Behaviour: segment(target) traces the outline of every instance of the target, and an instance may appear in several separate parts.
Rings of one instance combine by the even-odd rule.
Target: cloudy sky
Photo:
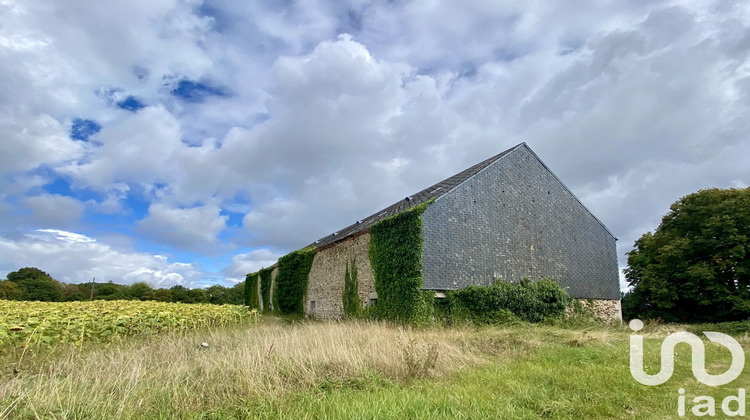
[[[628,1],[577,2],[427,1],[368,2],[185,0],[73,1],[0,0],[0,277],[23,266],[37,266],[62,281],[147,281],[157,286],[231,284],[285,254],[524,140],[618,238],[620,267],[637,236],[654,229],[672,201],[706,187],[744,187],[750,183],[750,7],[746,1],[690,2]]]

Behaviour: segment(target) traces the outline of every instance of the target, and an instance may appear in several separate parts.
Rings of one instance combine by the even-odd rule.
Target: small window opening
[[[314,312],[316,307],[316,301],[312,300],[314,301],[310,301],[310,312]]]

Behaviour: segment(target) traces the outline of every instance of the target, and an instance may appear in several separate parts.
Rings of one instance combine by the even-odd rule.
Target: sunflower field
[[[153,335],[163,333],[181,333],[196,329],[208,329],[228,325],[253,324],[258,321],[259,315],[256,311],[237,305],[192,304],[148,301],[108,301],[100,300],[84,302],[37,302],[0,300],[0,351],[13,347],[34,348],[52,347],[60,344],[71,343],[77,346],[90,341],[108,343],[125,337]]]

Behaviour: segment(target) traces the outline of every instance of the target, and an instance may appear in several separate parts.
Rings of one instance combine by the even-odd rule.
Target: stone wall
[[[349,238],[316,252],[309,275],[308,284],[305,301],[305,315],[320,319],[340,319],[342,315],[344,282],[347,263],[356,259],[359,286],[358,293],[364,305],[368,303],[368,295],[374,292],[374,276],[370,263],[369,254],[370,234],[366,233]]]
[[[605,299],[578,299],[585,310],[592,310],[594,315],[611,324],[617,324],[622,322],[622,317],[621,300]],[[569,308],[568,313],[572,313],[572,309]]]

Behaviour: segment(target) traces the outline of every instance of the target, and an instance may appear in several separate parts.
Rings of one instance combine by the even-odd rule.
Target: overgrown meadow
[[[520,418],[677,418],[678,389],[684,387],[689,417],[694,396],[713,396],[717,402],[717,416],[721,418],[721,399],[735,394],[750,378],[747,373],[728,385],[717,387],[702,386],[691,375],[689,346],[677,345],[677,370],[670,381],[654,388],[637,383],[629,373],[629,330],[623,326],[608,326],[589,321],[571,319],[550,324],[511,323],[506,325],[414,328],[379,322],[351,321],[335,323],[314,322],[292,317],[262,316],[253,315],[214,325],[147,335],[137,334],[109,340],[58,341],[48,346],[27,347],[7,342],[0,348],[0,418],[216,418],[394,418]],[[660,339],[682,326],[650,324],[641,332],[646,338],[646,367],[651,374],[658,370]],[[707,342],[709,372],[720,373],[729,365],[729,351]],[[746,349],[749,342],[745,330],[734,325],[732,331]]]

